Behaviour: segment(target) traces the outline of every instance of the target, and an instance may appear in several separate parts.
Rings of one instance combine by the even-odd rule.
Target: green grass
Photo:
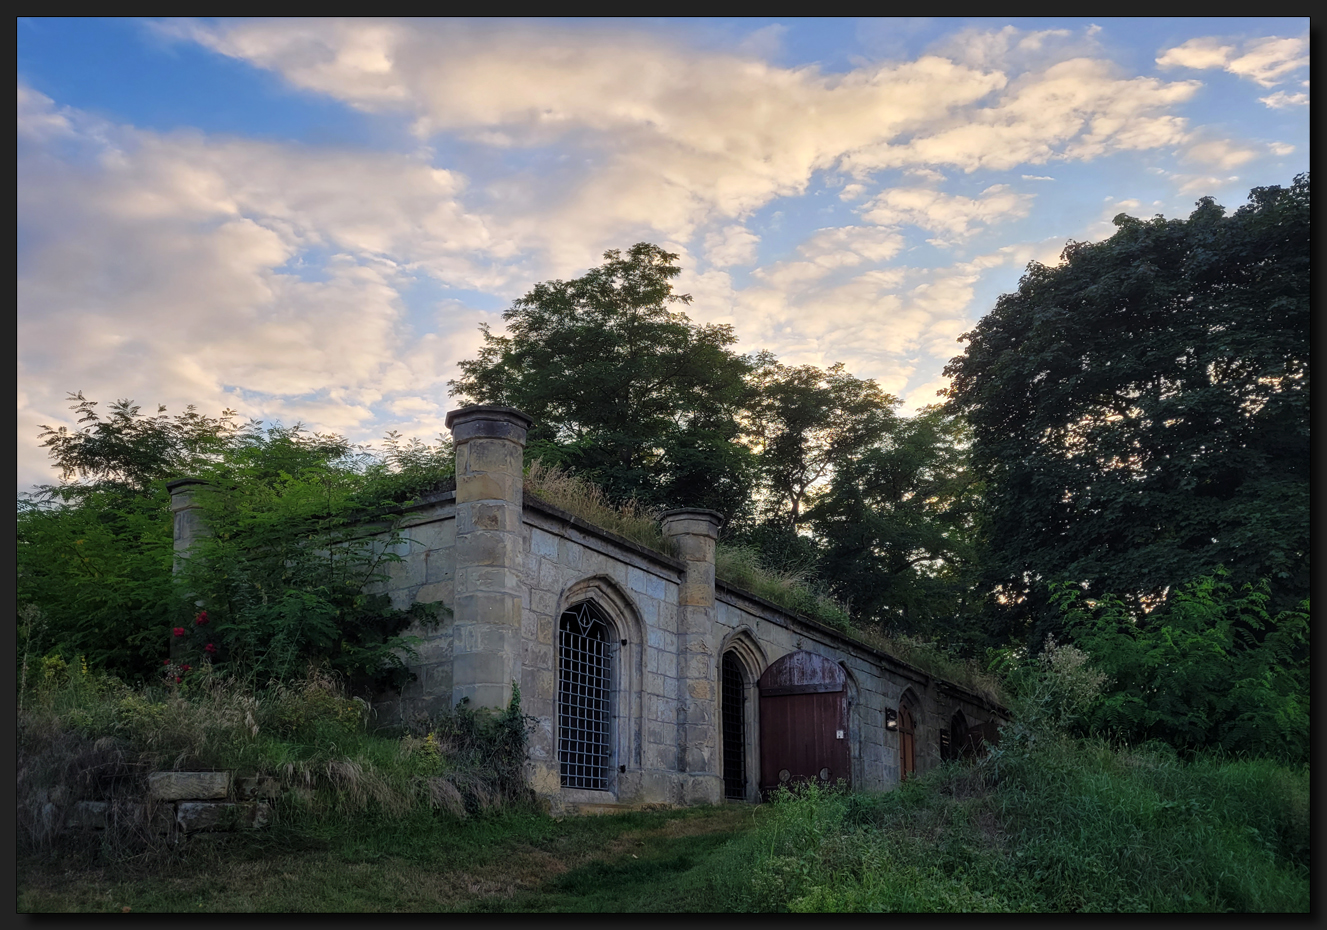
[[[749,864],[752,879],[732,900],[736,909],[804,911],[1163,912],[1308,912],[1308,770],[1289,769],[1267,760],[1204,758],[1182,763],[1171,753],[1113,749],[1105,744],[1047,738],[1042,746],[996,753],[977,766],[951,765],[882,796],[848,795],[814,789],[780,800],[756,830],[735,841],[728,854]]]
[[[546,815],[510,813],[466,820],[415,815],[402,819],[360,817],[280,840],[275,826],[266,838],[235,839],[226,847],[198,849],[168,863],[121,864],[115,868],[71,872],[59,861],[21,858],[18,909],[22,912],[119,912],[206,912],[589,911],[714,909],[715,899],[704,894],[709,873],[736,831],[749,826],[752,812],[745,808],[700,808],[554,820]]]

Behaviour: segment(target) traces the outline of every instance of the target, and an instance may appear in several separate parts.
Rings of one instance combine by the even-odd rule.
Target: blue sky
[[[221,411],[377,440],[389,429],[428,440],[441,433],[457,362],[475,354],[480,322],[501,328],[501,312],[536,281],[580,275],[608,250],[650,240],[680,254],[693,320],[733,324],[743,351],[771,350],[789,364],[845,365],[916,408],[934,401],[957,341],[1034,262],[1055,263],[1066,241],[1109,237],[1115,214],[1186,216],[1206,194],[1235,210],[1253,186],[1286,185],[1309,165],[1308,19],[945,19],[895,20],[18,20],[18,488],[55,478],[36,441],[39,424],[73,426],[65,394]]]

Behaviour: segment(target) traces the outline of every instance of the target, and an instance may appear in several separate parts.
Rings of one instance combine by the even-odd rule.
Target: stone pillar
[[[679,597],[678,671],[680,688],[678,713],[679,771],[685,773],[684,803],[719,803],[722,799],[722,780],[718,773],[721,748],[718,720],[718,681],[715,588],[715,550],[722,514],[705,509],[678,509],[662,514],[662,531],[687,566]]]
[[[504,406],[468,406],[447,413],[446,424],[453,434],[456,460],[456,554],[453,647],[453,704],[468,698],[471,706],[503,710],[510,701],[512,681],[520,679],[521,666],[523,451],[531,419],[520,411]]]
[[[178,572],[182,569],[185,559],[196,540],[213,535],[205,521],[200,506],[196,499],[196,492],[208,483],[196,478],[184,478],[168,482],[167,487],[170,497],[170,506],[173,518],[173,550],[175,555],[173,571]],[[169,649],[172,659],[182,659],[183,642],[182,638],[171,636]],[[195,606],[202,607],[203,603],[200,599]]]

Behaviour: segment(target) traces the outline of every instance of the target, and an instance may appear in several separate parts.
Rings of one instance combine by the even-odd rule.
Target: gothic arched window
[[[568,608],[560,617],[558,648],[558,745],[561,785],[567,788],[608,790],[611,765],[612,638],[604,614],[589,600]]]

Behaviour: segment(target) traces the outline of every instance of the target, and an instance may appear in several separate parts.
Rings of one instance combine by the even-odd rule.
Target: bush
[[[1238,592],[1220,572],[1184,587],[1149,614],[1139,616],[1114,597],[1085,602],[1076,588],[1060,587],[1054,596],[1074,640],[1088,650],[1111,682],[1085,720],[1098,733],[1137,744],[1159,738],[1186,752],[1218,747],[1228,752],[1266,755],[1291,763],[1307,762],[1309,746],[1309,604],[1271,616],[1268,585],[1245,585]]]

